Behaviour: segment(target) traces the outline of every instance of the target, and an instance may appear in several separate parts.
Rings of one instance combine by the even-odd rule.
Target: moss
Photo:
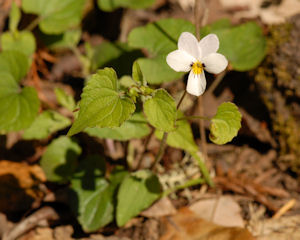
[[[300,108],[299,104],[300,96],[300,78],[298,70],[299,52],[295,47],[300,46],[300,15],[293,17],[290,22],[283,24],[269,27],[268,43],[268,54],[262,65],[256,70],[255,81],[259,87],[261,96],[270,114],[272,122],[273,134],[279,145],[280,159],[285,159],[288,166],[300,174],[300,110],[297,111],[292,107],[296,105]]]

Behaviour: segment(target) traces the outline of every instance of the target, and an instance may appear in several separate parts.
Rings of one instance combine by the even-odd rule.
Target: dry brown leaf
[[[19,240],[56,240],[53,235],[53,229],[49,228],[36,228],[35,230],[31,231],[27,234],[19,238]]]
[[[166,216],[173,215],[176,213],[176,210],[169,198],[165,197],[158,201],[149,208],[141,213],[140,215],[150,218],[153,217],[162,217]]]
[[[44,196],[43,192],[39,188],[39,183],[46,181],[45,175],[41,168],[37,165],[31,166],[25,163],[11,162],[12,161],[1,160],[0,163],[0,211],[6,212],[13,211],[20,211],[28,209],[32,204],[35,200],[39,200]]]
[[[241,208],[231,197],[227,196],[223,196],[219,198],[201,200],[191,205],[189,209],[196,213],[198,217],[208,221],[211,221],[222,226],[239,227],[244,227],[244,222],[241,216]]]
[[[242,228],[236,227],[226,227],[220,226],[210,222],[204,220],[198,217],[197,215],[187,208],[182,208],[177,214],[171,217],[167,217],[163,219],[162,225],[164,232],[160,240],[219,240],[255,240],[248,230]]]

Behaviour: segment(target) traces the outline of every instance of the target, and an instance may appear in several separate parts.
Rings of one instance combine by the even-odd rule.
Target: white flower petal
[[[188,32],[183,32],[180,36],[178,42],[178,49],[186,52],[195,58],[199,60],[201,57],[201,49],[199,49],[198,42],[198,41],[194,35]]]
[[[176,50],[168,54],[166,60],[168,65],[174,70],[178,72],[188,72],[191,68],[191,66],[190,66],[195,60],[193,57],[184,51],[178,50]]]
[[[207,56],[212,53],[216,53],[219,48],[219,40],[217,36],[218,35],[212,34],[208,34],[208,35],[201,39],[199,43],[199,47],[201,50],[202,54],[202,58],[206,57]]]
[[[206,80],[205,75],[203,70],[201,74],[194,74],[192,70],[189,74],[188,78],[187,87],[186,89],[188,93],[193,94],[191,95],[199,96],[203,94],[206,88]]]
[[[217,74],[223,71],[227,67],[228,63],[228,62],[224,55],[217,53],[211,53],[211,54],[202,59],[202,64],[203,62],[205,66],[204,69],[208,72],[215,74]]]

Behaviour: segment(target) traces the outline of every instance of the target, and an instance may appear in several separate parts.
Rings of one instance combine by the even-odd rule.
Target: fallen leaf
[[[236,227],[226,227],[220,226],[202,219],[197,216],[197,215],[187,208],[182,208],[177,214],[171,217],[165,217],[162,223],[162,228],[164,232],[160,240],[255,240],[248,230],[242,228]]]
[[[25,163],[13,162],[4,160],[0,160],[0,211],[4,212],[17,211],[22,211],[26,210],[31,207],[32,203],[36,201],[41,200],[44,194],[39,188],[39,183],[46,181],[46,178],[41,168],[37,165],[33,165],[31,166]]]
[[[157,217],[162,217],[166,216],[173,215],[176,213],[176,210],[169,198],[166,197],[161,199],[155,203],[149,208],[141,213],[140,215],[150,218],[153,217],[159,218]]]
[[[219,198],[201,200],[191,205],[189,208],[192,211],[199,217],[205,220],[218,224],[222,226],[239,227],[244,227],[244,222],[241,216],[241,209],[239,205],[232,198],[228,196],[223,196]]]

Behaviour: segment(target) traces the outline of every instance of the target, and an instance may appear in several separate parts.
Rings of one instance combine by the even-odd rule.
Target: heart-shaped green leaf
[[[19,32],[7,32],[2,34],[1,37],[1,45],[3,50],[15,50],[23,53],[27,56],[29,57],[34,53],[36,49],[36,45],[35,38],[31,32],[27,31],[23,31]]]
[[[100,138],[105,138],[123,141],[126,141],[132,139],[142,138],[146,136],[150,133],[150,129],[148,125],[147,124],[145,117],[140,113],[135,113],[131,118],[123,123],[120,127],[111,129],[112,128],[97,128],[99,127],[92,128],[88,128],[84,131],[91,136],[92,136]]]
[[[262,32],[261,27],[257,23],[253,22],[249,22],[235,27],[228,27],[228,25],[224,24],[217,25],[206,28],[209,29],[219,37],[220,45],[219,52],[226,56],[229,61],[234,69],[238,71],[247,71],[252,69],[258,66],[265,56],[267,49],[266,40]]]
[[[177,48],[177,42],[179,37],[181,33],[185,31],[195,33],[194,27],[192,23],[188,21],[180,19],[163,19],[156,22],[147,25],[142,27],[138,27],[132,30],[129,35],[128,40],[130,46],[137,48],[142,48],[147,49],[151,56],[156,58],[154,59],[145,59],[143,58],[138,60],[139,63],[144,76],[147,82],[154,84],[158,84],[174,80],[180,78],[184,74],[175,72],[168,66],[166,62],[166,55]]]
[[[78,116],[68,133],[69,136],[73,135],[83,130],[88,127],[119,127],[122,123],[128,119],[135,110],[135,106],[131,99],[125,96],[121,96],[121,94],[118,90],[117,81],[117,76],[114,70],[110,68],[105,68],[104,70],[100,70],[90,78],[88,82],[86,87],[84,87],[79,106],[80,108]]]
[[[170,96],[166,90],[162,89],[159,89],[154,91],[153,97],[145,101],[143,106],[145,115],[150,123],[152,125],[159,130],[166,132],[174,131],[175,129],[175,124],[177,113],[175,100]]]
[[[81,18],[82,12],[85,2],[85,0],[22,0],[22,8],[24,12],[39,15],[40,20],[39,25],[40,29],[45,33],[52,34],[57,34],[62,33],[69,28],[75,26],[79,24]]]
[[[127,177],[121,184],[119,189],[117,198],[118,202],[117,203],[117,207],[116,218],[118,226],[122,226],[129,220],[133,217],[140,213],[141,211],[150,206],[153,202],[159,198],[161,191],[161,187],[158,178],[154,174],[146,170],[142,170],[136,173],[142,172],[144,173],[140,175],[146,175],[145,177],[141,178],[134,176]]]
[[[74,172],[76,168],[77,160],[78,157],[81,153],[81,148],[76,142],[66,136],[62,136],[52,141],[50,145],[48,145],[47,149],[43,155],[40,164],[46,175],[47,180],[55,182],[64,182],[68,181]]]
[[[224,102],[226,103],[223,103],[218,107],[216,115],[212,118],[210,128],[210,140],[215,143],[221,145],[226,143],[230,141],[237,135],[238,131],[241,127],[241,115],[237,108],[235,104],[228,102]]]
[[[29,127],[34,120],[38,112],[39,106],[39,101],[36,90],[30,87],[26,87],[22,89],[18,86],[18,84],[15,80],[12,75],[6,72],[0,72],[0,130],[11,131],[17,131]]]
[[[69,119],[58,113],[54,111],[45,111],[36,118],[29,128],[26,129],[23,134],[23,139],[42,139],[46,138],[56,131],[63,129],[70,125],[71,123],[70,119]]]
[[[0,72],[6,72],[12,75],[15,81],[18,82],[25,76],[27,72],[29,67],[29,63],[28,59],[22,52],[10,50],[11,51],[4,51],[0,53]]]
[[[182,149],[190,153],[198,151],[198,147],[194,140],[194,138],[191,127],[188,121],[184,119],[184,114],[179,111],[178,110],[177,117],[179,120],[176,121],[176,129],[168,134],[167,139],[167,144],[172,147]],[[156,131],[155,134],[159,139],[162,139],[163,133],[162,131]]]

